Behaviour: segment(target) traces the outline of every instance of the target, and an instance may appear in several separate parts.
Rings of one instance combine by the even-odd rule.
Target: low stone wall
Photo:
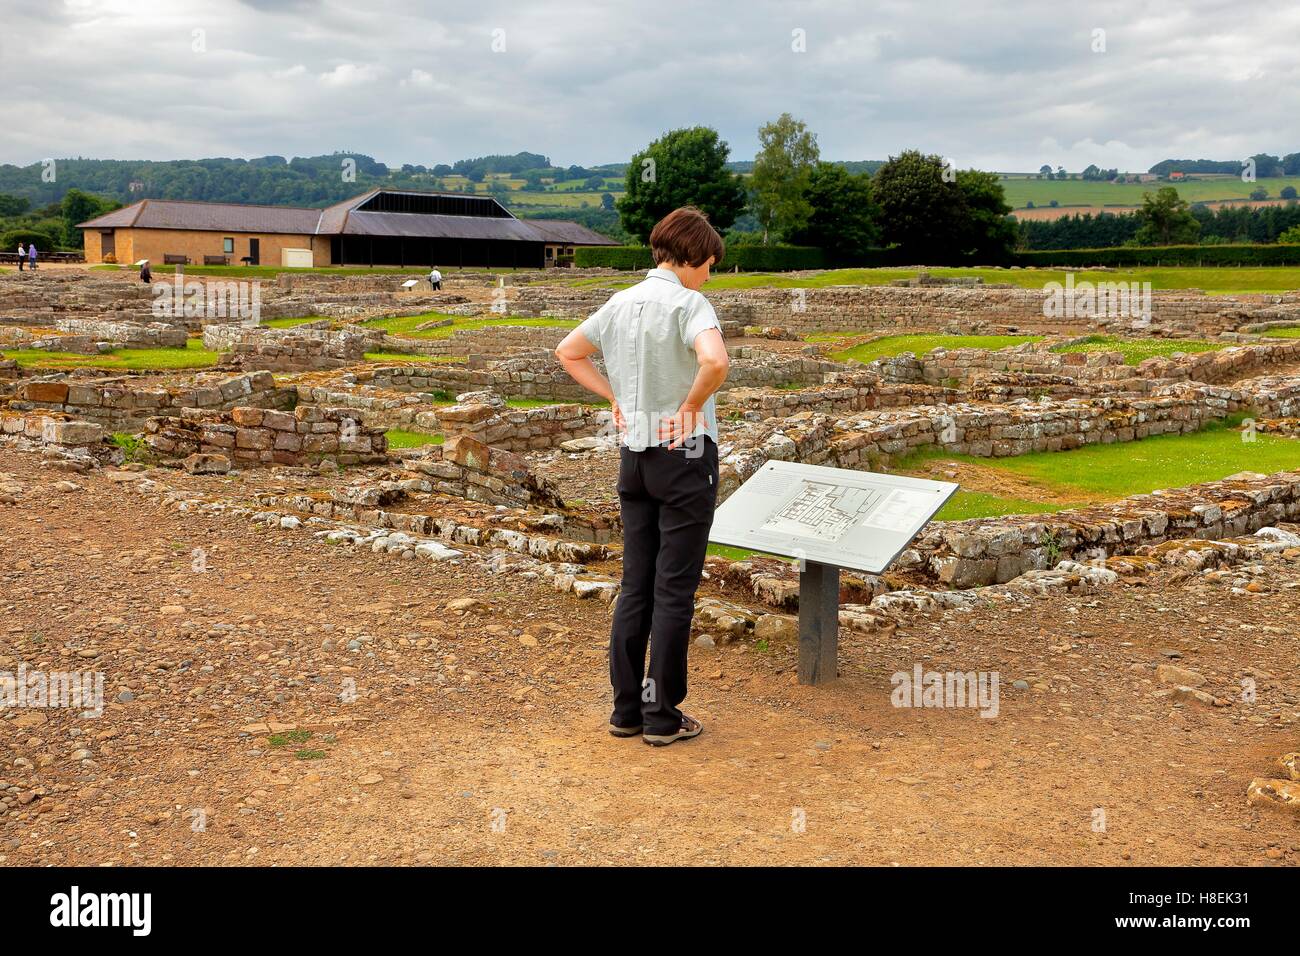
[[[274,329],[228,325],[205,327],[203,334],[204,347],[210,350],[227,353],[232,363],[248,368],[287,371],[337,368],[362,362],[365,353],[383,339],[371,333],[337,332],[322,330]]]
[[[264,371],[205,381],[201,377],[194,385],[181,388],[151,387],[139,384],[128,378],[89,381],[66,377],[25,380],[18,384],[7,406],[16,411],[43,409],[98,423],[113,431],[133,431],[141,427],[148,417],[180,413],[182,409],[229,410],[241,405],[279,409],[292,408],[296,401],[296,389],[277,386],[271,373]]]
[[[433,446],[419,458],[408,458],[403,462],[406,470],[430,477],[434,491],[488,504],[565,510],[563,499],[551,484],[532,472],[524,458],[505,449],[488,446],[466,435],[450,438],[442,446]]]
[[[104,463],[120,459],[122,453],[108,442],[106,432],[97,424],[73,419],[57,414],[24,414],[0,411],[0,441],[28,450],[49,451],[60,457],[84,458]]]
[[[1127,498],[1115,503],[1043,515],[1014,516],[932,524],[900,558],[895,570],[916,572],[951,588],[965,588],[1009,581],[1027,571],[1047,569],[1064,560],[1086,561],[1126,554],[1175,538],[1217,539],[1250,533],[1266,526],[1300,517],[1300,472],[1284,472],[1269,476],[1244,476]]]
[[[111,350],[112,346],[107,343],[101,343],[88,335],[64,333],[52,333],[44,329],[0,325],[0,349],[16,349],[74,353],[88,355],[92,355]]]
[[[90,319],[72,318],[56,320],[55,327],[65,333],[89,336],[96,341],[108,342],[119,348],[135,349],[154,348],[182,348],[186,346],[188,337],[186,331],[165,323],[116,322]]]
[[[1266,379],[1246,383],[1246,388],[1184,384],[1170,386],[1151,398],[1104,398],[998,405],[959,403],[894,411],[869,412],[837,419],[807,411],[785,418],[732,426],[725,437],[730,449],[721,467],[720,494],[727,495],[771,458],[860,470],[873,470],[887,461],[926,446],[936,446],[950,452],[983,457],[1007,457],[1042,451],[1065,451],[1089,444],[1133,441],[1156,435],[1197,431],[1209,422],[1243,410],[1273,417],[1291,417],[1300,405],[1300,379]]]
[[[595,434],[610,422],[610,412],[572,404],[559,404],[542,407],[518,409],[508,407],[499,397],[489,393],[466,393],[457,397],[458,404],[416,414],[414,424],[424,430],[439,430],[448,436],[465,435],[486,445],[517,452],[533,451],[555,447],[564,441]]]
[[[233,463],[246,466],[271,465],[316,465],[328,458],[341,465],[387,461],[387,442],[382,429],[362,423],[350,410],[301,405],[290,412],[240,406],[228,412],[212,413],[188,410],[180,416],[152,417],[145,422],[144,443],[152,455],[163,460],[181,460],[193,455],[226,457]]]

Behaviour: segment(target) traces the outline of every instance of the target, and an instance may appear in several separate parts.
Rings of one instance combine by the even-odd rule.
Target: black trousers
[[[682,715],[678,707],[687,694],[687,658],[695,594],[699,583],[716,500],[718,476],[718,449],[712,440],[702,436],[691,449],[652,447],[638,453],[622,446],[618,486],[623,528],[623,576],[612,625],[609,658],[614,701],[611,723],[621,727],[643,726],[646,733],[673,733],[679,728]],[[646,667],[647,642],[650,650],[648,674]]]

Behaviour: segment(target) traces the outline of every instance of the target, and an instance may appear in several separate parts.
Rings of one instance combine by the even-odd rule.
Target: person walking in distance
[[[436,267],[432,267],[428,277],[428,279],[434,291],[441,291],[442,274],[440,272]]]
[[[34,242],[29,242],[28,249],[29,271],[34,272],[37,268],[37,248]]]
[[[619,292],[569,334],[556,349],[556,356],[575,381],[609,401],[621,437],[618,490],[623,531],[623,575],[611,630],[609,660],[614,702],[608,731],[619,738],[640,735],[647,744],[662,746],[699,735],[703,726],[678,708],[687,695],[687,660],[691,622],[716,500],[718,477],[717,423],[714,394],[728,376],[729,360],[715,311],[699,290],[725,252],[723,240],[698,209],[683,206],[663,218],[649,235],[655,266],[639,284]],[[591,361],[601,352],[608,378]]]
[[[17,252],[18,262],[18,268],[19,272],[23,272],[26,254],[24,241],[19,241]]]

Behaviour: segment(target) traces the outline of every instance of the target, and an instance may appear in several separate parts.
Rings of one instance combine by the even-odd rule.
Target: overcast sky
[[[1300,152],[1300,4],[1214,0],[1086,2],[955,0],[797,3],[744,0],[645,3],[523,2],[409,3],[369,0],[0,0],[0,161],[25,165],[47,157],[158,159],[363,152],[390,164],[447,162],[488,153],[541,152],[560,165],[620,162],[668,129],[699,124],[717,127],[736,159],[752,159],[759,125],[786,110],[809,123],[826,159],[878,159],[913,146],[951,158],[959,165],[1006,171],[1036,169],[1046,162],[1076,171],[1091,163],[1135,171],[1167,157],[1233,159],[1259,152]]]

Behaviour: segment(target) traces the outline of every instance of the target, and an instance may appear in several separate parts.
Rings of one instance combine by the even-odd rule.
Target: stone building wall
[[[230,361],[242,367],[282,371],[296,371],[337,368],[362,362],[367,351],[383,338],[370,333],[310,329],[301,331],[295,328],[277,329],[258,327],[209,325],[203,331],[204,348],[228,354]]]
[[[564,502],[558,491],[548,481],[533,473],[522,456],[498,447],[488,446],[467,435],[457,435],[439,446],[433,446],[420,457],[405,459],[404,466],[407,470],[426,476],[431,480],[434,491],[488,504],[565,510]]]
[[[315,465],[328,458],[340,465],[386,462],[387,442],[382,429],[363,422],[349,410],[300,405],[290,412],[244,406],[216,413],[187,409],[179,416],[152,417],[145,422],[144,442],[151,455],[163,460],[181,460],[193,455],[224,456],[233,463],[244,467],[275,465]]]
[[[1173,539],[1217,539],[1246,534],[1271,525],[1300,518],[1300,473],[1294,471],[1265,476],[1244,476],[1127,498],[1113,503],[1050,514],[1009,516],[932,524],[900,558],[896,570],[915,570],[941,585],[963,588],[1006,582],[1027,571],[1050,568],[1062,560],[1086,561],[1127,554]]]
[[[166,323],[156,322],[143,323],[135,322],[120,322],[80,318],[58,319],[54,325],[59,331],[72,334],[89,336],[96,341],[108,342],[119,348],[137,349],[154,348],[185,348],[188,337],[186,331]]]
[[[229,410],[241,405],[279,409],[292,408],[296,402],[296,390],[277,386],[271,373],[263,371],[224,378],[200,378],[192,385],[184,387],[150,387],[147,382],[129,378],[86,380],[64,377],[57,379],[30,379],[20,381],[7,405],[15,411],[46,410],[97,423],[115,432],[134,431],[142,427],[147,418],[160,415],[179,415],[183,409]]]
[[[728,495],[770,458],[859,470],[873,470],[889,460],[927,446],[979,457],[1006,457],[1042,451],[1064,451],[1090,444],[1134,441],[1157,435],[1195,431],[1232,413],[1245,412],[1269,418],[1290,418],[1300,413],[1300,378],[1268,378],[1239,383],[1237,388],[1181,383],[1165,387],[1152,397],[1085,399],[1004,405],[959,403],[863,413],[840,419],[804,410],[788,418],[731,425],[723,439],[732,449],[723,460],[719,494]]]
[[[556,447],[563,441],[597,434],[603,427],[607,427],[611,417],[609,411],[575,404],[559,404],[542,407],[517,409],[507,406],[496,396],[489,393],[469,393],[458,396],[458,404],[417,414],[412,423],[422,430],[441,430],[446,436],[466,435],[484,444],[516,452],[526,452]]]

